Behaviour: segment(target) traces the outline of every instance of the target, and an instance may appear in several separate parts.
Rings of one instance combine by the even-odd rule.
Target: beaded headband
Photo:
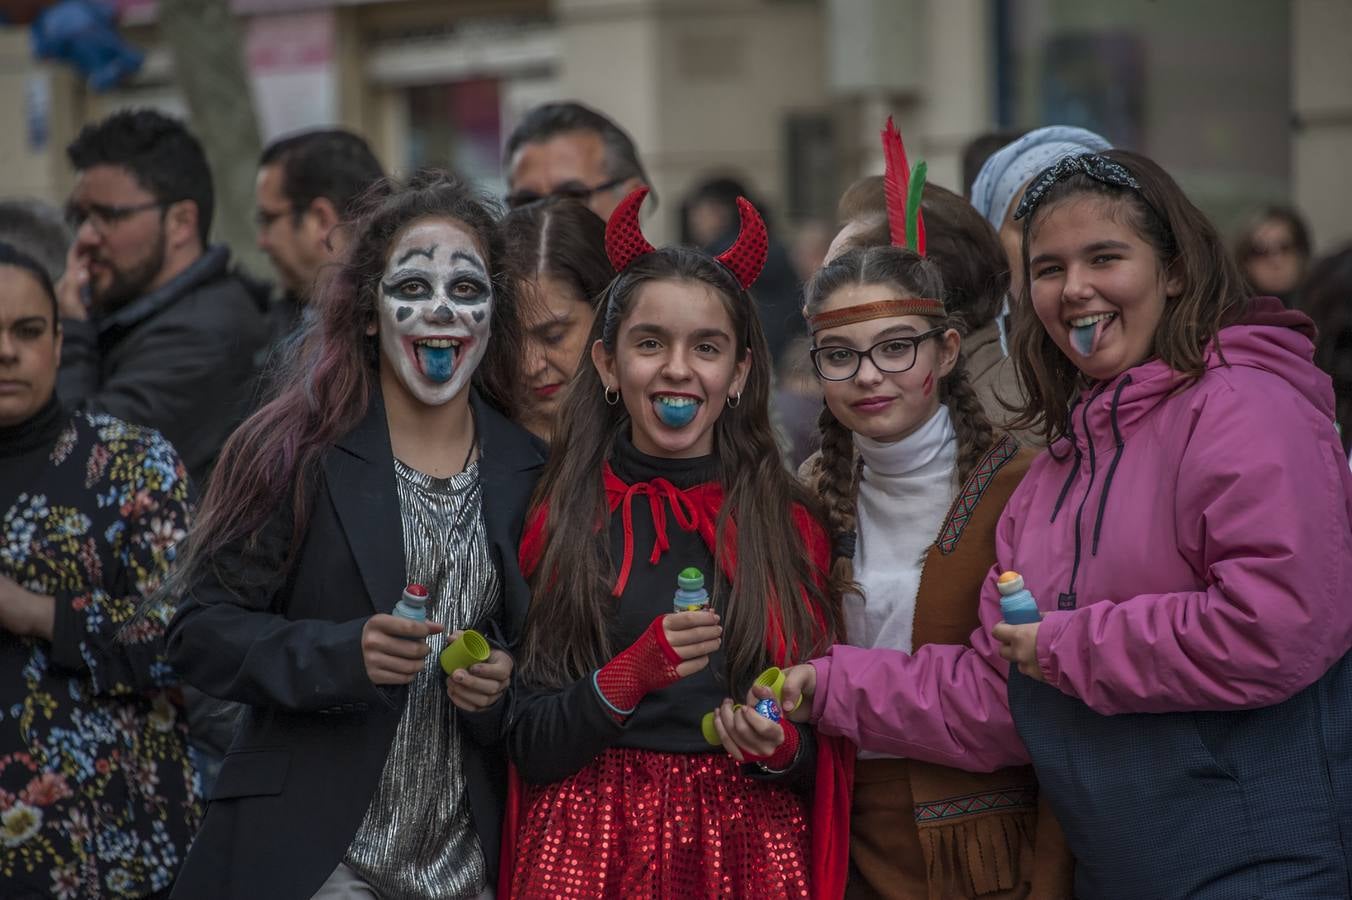
[[[932,317],[947,315],[942,301],[931,298],[897,298],[864,303],[820,313],[808,318],[809,332],[814,335],[822,330],[875,319],[911,315]]]
[[[1082,154],[1065,157],[1045,169],[1030,183],[1014,215],[1015,220],[1023,219],[1035,211],[1049,190],[1056,184],[1076,174],[1082,174],[1100,183],[1141,192],[1141,185],[1128,170],[1117,162],[1097,154]]]

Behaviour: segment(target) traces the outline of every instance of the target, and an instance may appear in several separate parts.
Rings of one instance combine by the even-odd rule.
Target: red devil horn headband
[[[737,198],[741,226],[738,237],[733,245],[715,259],[730,271],[744,290],[749,288],[759,276],[765,264],[768,252],[768,238],[765,224],[753,205],[743,197]],[[649,191],[649,187],[641,186],[626,196],[611,214],[606,226],[606,249],[610,262],[617,273],[623,272],[636,258],[657,250],[643,236],[638,219],[638,212]]]

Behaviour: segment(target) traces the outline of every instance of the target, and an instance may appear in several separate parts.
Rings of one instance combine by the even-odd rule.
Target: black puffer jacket
[[[229,249],[216,244],[170,282],[107,314],[84,321],[64,318],[62,363],[59,374],[59,394],[66,403],[157,430],[170,441],[186,465],[195,488],[199,493],[224,441],[250,410],[254,392],[256,359],[267,342],[266,295],[255,284],[231,269]]]

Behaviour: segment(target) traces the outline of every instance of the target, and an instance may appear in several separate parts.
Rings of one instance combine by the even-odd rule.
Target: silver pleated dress
[[[486,870],[481,847],[471,821],[463,767],[462,728],[448,695],[438,656],[452,630],[469,627],[497,611],[501,603],[501,582],[490,556],[483,520],[478,462],[451,478],[433,478],[395,460],[408,581],[422,584],[429,590],[428,619],[444,624],[446,632],[429,640],[433,650],[423,670],[410,685],[407,700],[378,787],[344,861],[386,900],[477,897],[486,887]]]

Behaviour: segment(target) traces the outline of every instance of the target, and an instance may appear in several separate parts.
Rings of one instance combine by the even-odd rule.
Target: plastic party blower
[[[1041,614],[1033,595],[1025,588],[1022,576],[1018,572],[1008,571],[1001,574],[997,581],[997,587],[1001,595],[1001,607],[1003,620],[1009,624],[1016,625],[1036,623],[1041,620]]]
[[[427,615],[426,609],[429,597],[427,589],[422,584],[412,583],[405,588],[401,598],[393,609],[393,615],[404,618],[417,621],[426,621]]]
[[[684,569],[679,573],[677,581],[678,587],[673,599],[673,608],[676,613],[695,611],[709,608],[710,602],[709,594],[704,586],[705,580],[701,570],[694,567],[689,567]]]

